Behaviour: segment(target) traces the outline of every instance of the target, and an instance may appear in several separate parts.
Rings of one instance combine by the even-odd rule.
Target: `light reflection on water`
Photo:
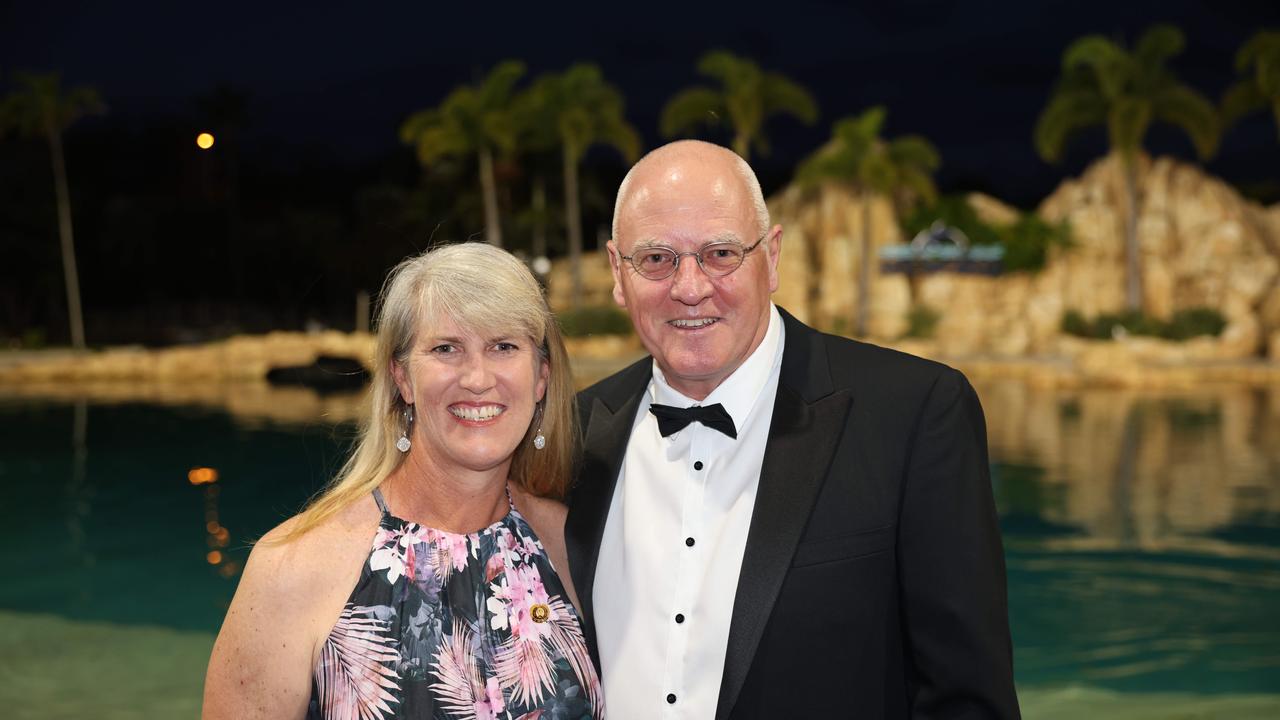
[[[1280,388],[1219,387],[1160,393],[1100,389],[1048,390],[1016,382],[975,382],[987,412],[995,491],[1005,537],[1015,655],[1020,683],[1039,685],[1088,684],[1131,692],[1273,693],[1280,689]]]
[[[1018,382],[977,381],[988,419],[994,487],[1005,539],[1018,682],[1029,699],[1045,689],[1086,686],[1102,692],[1222,694],[1231,698],[1280,693],[1280,390],[1231,386],[1162,393],[1098,389],[1044,389]],[[39,612],[71,636],[88,628],[177,632],[192,649],[187,660],[163,664],[181,678],[201,677],[209,639],[219,624],[252,540],[297,508],[334,470],[362,407],[360,396],[326,396],[254,385],[195,386],[25,388],[0,400],[0,522],[6,541],[0,548],[0,655],[10,654],[16,618]],[[193,484],[188,473],[199,466],[217,470],[217,482]],[[57,666],[75,661],[70,649]]]

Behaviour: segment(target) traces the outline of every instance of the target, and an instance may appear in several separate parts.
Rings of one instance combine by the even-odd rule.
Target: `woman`
[[[575,427],[572,384],[562,338],[535,279],[516,258],[486,244],[459,244],[433,250],[401,263],[389,276],[380,309],[371,409],[351,456],[332,484],[302,512],[268,533],[253,551],[214,647],[204,693],[204,718],[518,718],[522,717],[601,718],[600,686],[583,640],[567,572],[559,577],[553,567],[567,568],[563,542],[564,507],[553,500],[566,490]]]

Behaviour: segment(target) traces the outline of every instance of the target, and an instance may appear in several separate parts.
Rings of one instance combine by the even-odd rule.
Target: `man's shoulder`
[[[652,374],[652,357],[646,356],[626,367],[596,382],[579,392],[577,396],[580,407],[588,408],[593,399],[600,398],[608,402],[622,400],[644,388]]]
[[[868,342],[822,332],[796,321],[787,332],[799,331],[796,344],[804,342],[815,343],[824,352],[833,382],[838,386],[870,386],[888,389],[899,387],[915,387],[931,385],[942,376],[960,373],[943,363]]]
[[[891,348],[839,336],[824,335],[824,340],[828,343],[829,353],[835,368],[853,374],[877,376],[884,375],[901,377],[905,380],[916,380],[936,377],[944,373],[956,371],[943,363]]]

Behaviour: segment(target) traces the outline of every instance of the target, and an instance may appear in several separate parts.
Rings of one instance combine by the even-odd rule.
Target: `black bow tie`
[[[656,417],[661,435],[667,437],[696,421],[709,428],[717,430],[736,440],[736,429],[732,418],[721,404],[717,403],[707,406],[694,406],[685,408],[656,404],[649,405],[649,411]]]

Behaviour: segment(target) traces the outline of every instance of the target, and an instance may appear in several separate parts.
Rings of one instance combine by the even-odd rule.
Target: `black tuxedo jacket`
[[[1019,713],[1013,686],[1003,555],[989,476],[984,416],[974,390],[959,372],[928,360],[817,332],[782,311],[786,334],[780,380],[734,605],[716,718],[1017,718]],[[586,637],[599,668],[593,614],[593,585],[602,533],[638,405],[652,374],[648,357],[578,394],[584,444],[566,527],[570,569],[582,606]]]

